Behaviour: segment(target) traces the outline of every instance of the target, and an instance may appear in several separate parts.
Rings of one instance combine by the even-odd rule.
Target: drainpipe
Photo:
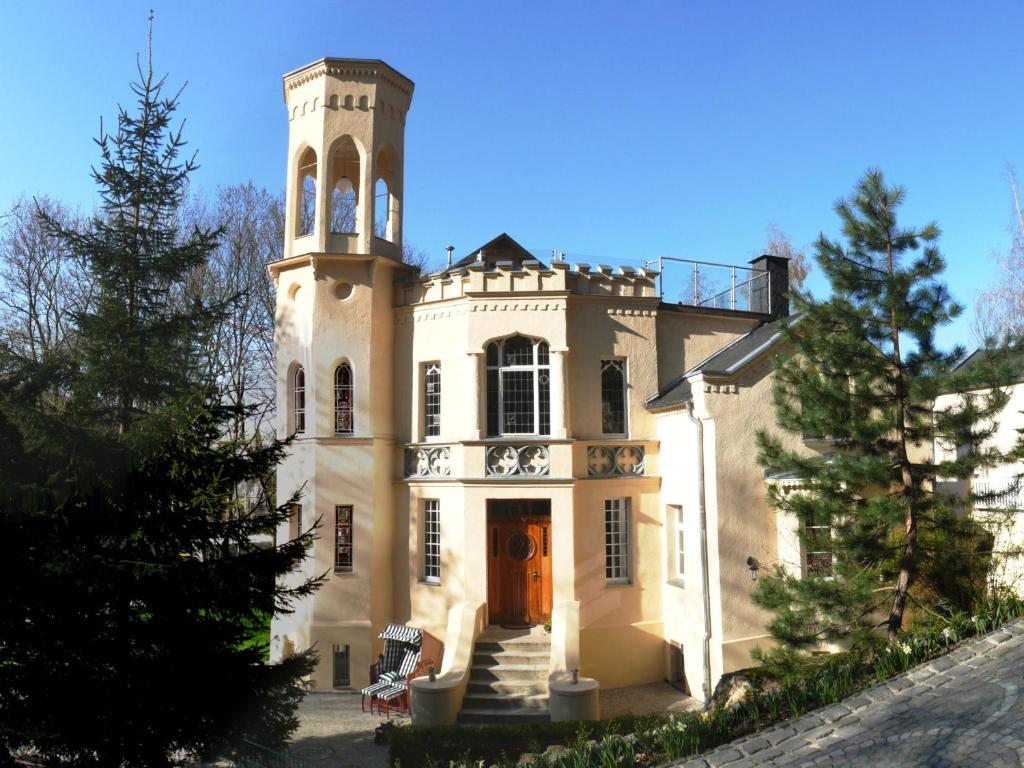
[[[707,518],[705,496],[705,486],[703,425],[702,420],[694,415],[694,407],[692,399],[687,405],[686,414],[696,427],[697,433],[698,497],[698,506],[700,525],[700,562],[703,592],[703,607],[704,629],[702,648],[704,681],[702,686],[704,707],[709,708],[711,700],[711,663],[710,658],[711,614],[707,538]]]

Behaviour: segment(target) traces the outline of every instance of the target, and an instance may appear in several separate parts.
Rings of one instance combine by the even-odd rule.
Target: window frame
[[[686,541],[685,522],[685,511],[683,505],[670,504],[666,506],[668,537],[667,541],[669,566],[668,583],[680,587],[685,587],[685,545]]]
[[[487,344],[485,348],[485,377],[486,427],[487,437],[551,437],[551,381],[550,346],[546,340],[517,334]],[[518,432],[506,431],[506,375],[528,372],[531,376],[532,409],[531,420],[532,431]],[[506,364],[505,346],[512,340],[524,339],[530,343],[532,361],[528,364]],[[496,351],[497,363],[492,365],[490,351],[493,347]],[[491,418],[494,410],[497,429],[492,431]],[[541,362],[542,356],[547,362]]]
[[[632,528],[631,497],[618,497],[604,500],[604,542],[605,576],[607,586],[627,586],[633,584]]]
[[[306,380],[304,368],[300,363],[294,367],[290,380],[292,408],[292,433],[302,436],[306,431]],[[298,381],[301,376],[301,385]]]
[[[834,549],[831,545],[834,536],[831,522],[823,525],[819,524],[813,525],[814,520],[804,519],[801,523],[802,528],[801,545],[802,576],[814,576],[829,579],[834,577],[835,556]],[[830,544],[827,549],[811,548],[813,534],[810,531],[826,531]],[[822,556],[822,562],[827,558],[827,564],[812,564],[812,556]],[[824,537],[820,540],[824,542]]]
[[[442,390],[443,384],[441,362],[433,361],[423,364],[422,386],[423,400],[423,435],[425,440],[437,439],[441,438]],[[431,375],[436,375],[436,392],[431,392]],[[431,420],[432,416],[437,417],[432,424]],[[432,401],[434,406],[432,410]]]
[[[354,573],[354,506],[350,504],[335,504],[334,563],[334,574],[349,574]],[[348,520],[346,524],[342,524],[341,515],[343,510],[348,510]],[[348,531],[347,541],[342,537],[342,533],[346,526]],[[347,548],[348,554],[346,565],[343,552]]]
[[[598,382],[601,398],[601,432],[602,436],[621,437],[628,437],[630,426],[628,388],[628,366],[626,357],[610,357],[600,359],[600,365]],[[618,366],[622,378],[621,389],[622,423],[623,431],[610,431],[606,429],[605,418],[605,398],[606,392],[603,381],[605,371],[608,366]]]
[[[420,529],[421,534],[420,583],[436,586],[441,584],[441,541],[440,500],[436,498],[422,499],[421,511],[422,515]]]
[[[334,436],[352,436],[355,432],[354,415],[355,411],[354,404],[354,372],[350,363],[343,361],[338,364],[334,370]],[[348,401],[347,406],[349,427],[347,431],[338,428],[344,411],[343,404],[343,396],[346,391],[348,395]],[[339,375],[347,370],[348,384],[339,383]]]

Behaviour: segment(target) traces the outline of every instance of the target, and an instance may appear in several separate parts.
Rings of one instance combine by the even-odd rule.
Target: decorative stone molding
[[[487,476],[545,476],[549,474],[550,466],[550,454],[548,446],[536,444],[518,445],[494,445],[486,448],[485,469]]]
[[[588,477],[640,476],[644,475],[645,450],[642,446],[632,445],[590,445],[587,451]]]
[[[450,448],[446,446],[405,448],[405,477],[446,477],[450,475],[451,469],[451,459]]]

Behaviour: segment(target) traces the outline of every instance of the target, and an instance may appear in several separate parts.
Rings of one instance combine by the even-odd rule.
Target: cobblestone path
[[[871,768],[895,768],[961,766],[1024,766],[1024,620],[1019,620],[990,635],[969,642],[957,650],[844,701],[772,727],[676,765],[685,768],[716,766],[867,766]]]

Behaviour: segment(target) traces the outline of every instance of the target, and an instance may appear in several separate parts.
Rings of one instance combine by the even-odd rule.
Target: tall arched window
[[[293,431],[300,434],[305,432],[305,376],[303,366],[298,366],[294,371],[292,379],[292,411],[293,419],[292,421]]]
[[[623,435],[627,434],[626,419],[626,382],[625,361],[621,359],[601,360],[602,429],[603,434],[616,435]]]
[[[304,236],[312,233],[315,226],[317,162],[316,154],[312,148],[307,148],[300,157],[298,172],[298,216],[296,224],[296,236]]]
[[[375,222],[374,233],[376,237],[390,240],[389,213],[390,215],[390,194],[387,182],[382,178],[378,178],[375,185]]]
[[[330,232],[342,234],[356,233],[358,229],[358,188],[361,177],[361,164],[359,152],[351,136],[344,136],[333,145],[330,151],[328,166],[330,170],[331,197]]]
[[[349,364],[343,363],[336,368],[334,376],[335,408],[335,434],[342,435],[352,435],[354,430],[353,407],[353,381],[352,370]]]
[[[357,201],[354,187],[348,178],[341,178],[332,190],[332,210],[331,233],[356,233],[356,219]]]
[[[547,343],[522,336],[514,336],[500,342],[492,342],[487,348],[487,431],[489,436],[508,435],[550,435],[550,385],[549,348]]]

